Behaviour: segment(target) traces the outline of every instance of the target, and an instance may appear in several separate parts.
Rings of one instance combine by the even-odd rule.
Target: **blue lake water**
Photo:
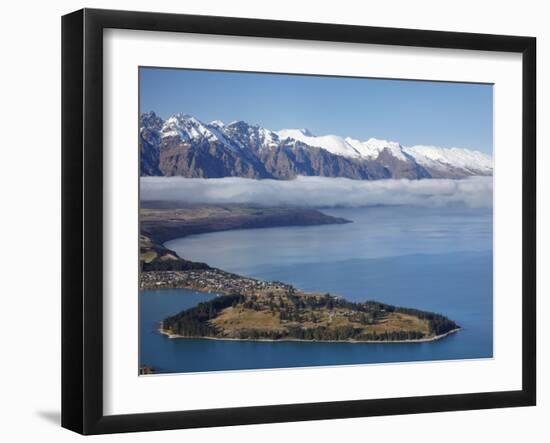
[[[274,368],[477,358],[491,358],[493,353],[492,246],[492,212],[488,210],[448,208],[375,207],[356,209],[330,209],[323,212],[353,220],[352,224],[228,231],[187,237],[169,242],[165,245],[187,259],[202,261],[225,270],[263,279],[285,281],[305,290],[330,292],[355,301],[376,300],[392,304],[434,311],[445,315],[457,322],[464,330],[436,342],[404,344],[393,343],[379,344],[219,341],[215,340],[169,339],[155,331],[161,319],[216,296],[182,289],[143,290],[140,295],[140,361],[162,372],[192,372],[222,370]]]

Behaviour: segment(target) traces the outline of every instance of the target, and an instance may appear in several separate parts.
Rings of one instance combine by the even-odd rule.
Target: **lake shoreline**
[[[170,339],[199,339],[225,341],[248,342],[267,342],[271,343],[276,342],[295,342],[318,343],[336,343],[359,344],[402,344],[427,343],[437,341],[463,330],[463,328],[457,328],[440,335],[420,339],[408,340],[310,340],[289,338],[281,339],[246,339],[222,337],[194,336],[184,336],[172,333],[171,331],[159,327],[157,330],[160,334],[165,336]]]
[[[140,225],[141,233],[147,235],[160,244],[173,240],[195,235],[245,229],[257,229],[283,227],[315,226],[349,224],[354,222],[342,217],[334,217],[314,208],[248,205],[240,204],[210,205],[174,204],[165,206],[152,204],[140,208]]]
[[[159,270],[140,273],[140,289],[174,289],[178,288],[211,293],[216,297],[222,294],[228,295],[238,293],[255,301],[257,297],[264,298],[268,293],[295,292],[299,295],[320,297],[322,293],[310,293],[294,288],[290,285],[277,281],[266,281],[255,278],[243,276],[211,267],[204,262],[205,269],[175,270],[164,270],[159,264]],[[174,329],[169,326],[165,329],[159,328],[159,333],[170,338],[189,338],[234,341],[248,341],[265,342],[292,341],[338,343],[363,343],[368,344],[403,343],[425,343],[439,340],[463,329],[454,323],[455,328],[438,335],[427,335],[425,330],[423,338],[416,338],[419,334],[412,334],[396,336],[395,330],[383,331],[383,338],[376,341],[376,331],[373,337],[365,337],[365,339],[344,338],[346,334],[342,335],[342,340],[338,340],[333,336],[311,338],[311,328],[307,330],[308,334],[297,334],[289,337],[284,331],[279,335],[277,332],[258,334],[224,333],[230,337],[218,336],[216,331],[211,331],[210,336],[198,335],[183,336],[173,333]],[[246,224],[239,229],[259,229],[255,224],[250,225]],[[349,221],[344,217],[337,217],[329,216],[333,221]],[[209,232],[195,232],[184,235],[201,235]],[[215,233],[220,227],[213,223],[212,229]],[[175,251],[169,250],[176,258],[181,260]],[[153,244],[161,240],[152,237]],[[397,332],[408,332],[401,327]],[[331,295],[337,300],[343,297]],[[196,334],[194,330],[189,330],[190,334]],[[207,211],[214,211],[210,206]],[[163,262],[160,256],[163,267],[167,261]],[[285,338],[277,338],[281,334]],[[214,219],[220,214],[214,214]],[[450,328],[440,328],[441,331]],[[435,333],[430,327],[430,332]],[[256,338],[259,334],[262,338]],[[183,216],[186,212],[178,215]],[[198,208],[203,211],[207,209]],[[393,340],[388,335],[393,336]],[[187,262],[193,264],[196,262]]]
[[[189,282],[165,280],[166,286],[156,285],[156,278],[145,284],[140,296],[140,362],[152,366],[160,373],[179,373],[265,369],[339,365],[364,365],[403,362],[459,360],[494,357],[492,303],[492,272],[491,213],[484,211],[423,211],[383,207],[385,208],[327,209],[325,214],[353,220],[352,224],[331,226],[234,230],[215,234],[202,234],[180,242],[169,242],[165,246],[185,258],[198,260],[228,272],[266,281],[276,280],[309,290],[339,294],[354,303],[374,298],[398,306],[416,306],[446,315],[457,322],[463,329],[440,339],[424,336],[425,341],[405,342],[376,340],[372,343],[344,341],[332,342],[307,340],[310,344],[291,343],[275,345],[274,341],[299,341],[311,335],[284,340],[271,336],[228,334],[233,340],[222,338],[226,334],[208,333],[213,337],[196,340],[177,337],[171,339],[157,331],[161,320],[217,297],[217,284],[204,283],[212,292]],[[202,335],[194,330],[178,329],[173,324],[164,326],[184,335]],[[334,252],[320,260],[314,259],[327,247]],[[346,340],[345,336],[327,338]]]

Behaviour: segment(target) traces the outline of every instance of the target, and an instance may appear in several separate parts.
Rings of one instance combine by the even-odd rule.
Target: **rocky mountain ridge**
[[[164,120],[153,112],[140,115],[140,168],[142,176],[179,176],[198,178],[242,177],[260,179],[265,178],[287,180],[300,175],[307,176],[342,177],[363,180],[387,179],[460,178],[478,175],[493,175],[492,157],[478,151],[460,148],[442,148],[431,146],[404,147],[399,143],[371,138],[365,141],[331,135],[315,136],[305,129],[290,129],[275,131],[241,121],[236,121],[226,124],[220,121],[205,123],[188,114],[178,113]]]

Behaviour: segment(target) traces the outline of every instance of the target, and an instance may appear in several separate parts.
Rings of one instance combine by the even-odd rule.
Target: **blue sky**
[[[335,134],[365,140],[372,137],[398,141],[404,145],[427,144],[446,147],[466,147],[492,154],[493,134],[493,89],[491,85],[456,83],[311,76],[152,68],[140,68],[140,112],[154,111],[164,119],[178,112],[188,113],[203,121],[221,120],[227,123],[236,120],[242,120],[274,130],[286,128],[306,128],[316,135]]]

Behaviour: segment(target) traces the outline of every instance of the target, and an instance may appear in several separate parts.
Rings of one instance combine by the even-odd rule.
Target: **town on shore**
[[[184,271],[153,271],[140,273],[140,289],[183,288],[207,292],[216,292],[229,294],[238,292],[244,294],[257,293],[261,291],[270,291],[275,292],[291,290],[292,286],[282,282],[274,281],[270,282],[241,276],[214,268],[208,269],[200,269]]]

